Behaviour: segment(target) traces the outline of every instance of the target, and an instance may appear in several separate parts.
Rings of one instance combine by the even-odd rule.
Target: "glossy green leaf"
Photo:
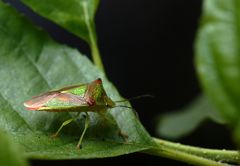
[[[83,55],[76,50],[55,42],[43,31],[35,27],[21,15],[10,7],[0,2],[0,37],[1,39],[0,52],[0,127],[8,133],[12,135],[13,139],[24,147],[27,156],[34,158],[53,159],[90,158],[95,158],[115,156],[143,150],[155,145],[150,137],[131,110],[122,108],[115,108],[110,110],[107,119],[112,118],[111,120],[102,119],[94,113],[91,113],[91,123],[85,139],[83,141],[83,147],[80,151],[75,148],[83,128],[83,118],[80,116],[76,122],[64,128],[59,138],[53,139],[49,137],[52,133],[56,131],[63,121],[75,115],[72,113],[56,113],[46,112],[28,111],[24,109],[23,102],[33,96],[49,90],[72,84],[89,82],[99,77],[103,78],[103,83],[107,93],[113,100],[119,100],[121,98],[116,89],[92,63]],[[125,141],[119,134],[119,128],[123,134],[129,136]]]
[[[39,1],[35,0],[21,0],[23,2],[38,14],[54,22],[59,25],[88,42],[89,46],[90,46],[92,58],[95,65],[99,67],[104,72],[104,67],[101,59],[100,54],[97,43],[97,38],[94,21],[94,17],[100,0],[67,0],[69,1],[61,0],[50,0],[52,1],[44,0]]]
[[[208,100],[206,97],[201,95],[193,100],[188,106],[180,110],[168,113],[164,115],[160,115],[157,126],[157,133],[161,136],[171,139],[178,139],[189,134],[193,131],[199,126],[206,120],[210,119],[218,123],[224,123],[224,120],[219,114]]]
[[[96,34],[95,35],[94,17],[100,0],[50,0],[52,1],[46,0],[40,0],[42,1],[34,0],[22,0],[22,2],[33,9],[35,12],[44,17],[67,29],[69,31],[80,37],[89,43],[91,39],[92,41],[91,37],[94,37]]]
[[[25,160],[21,150],[11,139],[11,138],[1,131],[0,132],[0,147],[1,145],[0,152],[0,165],[3,166],[26,166],[28,165],[26,160]]]

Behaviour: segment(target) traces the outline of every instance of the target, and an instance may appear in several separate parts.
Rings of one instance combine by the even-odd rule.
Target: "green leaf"
[[[39,1],[35,0],[22,0],[23,3],[32,8],[35,12],[44,17],[67,29],[69,31],[80,37],[85,40],[85,41],[90,42],[91,39],[91,35],[96,35],[94,23],[94,17],[100,0],[50,0],[52,1],[47,0],[43,0]]]
[[[203,14],[200,27],[197,38],[196,47],[196,64],[198,73],[203,87],[206,93],[216,106],[221,114],[223,118],[225,118],[229,125],[233,128],[238,125],[240,116],[240,68],[240,30],[240,1],[236,0],[231,0],[227,1],[223,0],[213,0],[209,1],[205,1],[203,10]]]
[[[240,66],[238,63],[240,59],[239,52],[239,47],[238,45],[239,41],[238,22],[240,21],[239,12],[239,7],[240,3],[235,0],[231,0],[227,2],[223,0],[214,0],[212,1],[205,1],[201,25],[198,35],[196,46],[196,62],[199,75],[202,83],[205,90],[209,96],[215,103],[221,112],[224,117],[231,123],[236,124],[238,121],[240,112],[238,108],[240,103],[238,101],[240,97]]]
[[[100,68],[104,73],[104,67],[101,59],[100,54],[97,43],[97,38],[94,21],[94,17],[100,0],[67,0],[69,1],[63,0],[50,0],[52,1],[44,0],[39,1],[35,0],[22,0],[25,4],[31,8],[38,14],[50,20],[63,27],[74,34],[87,41],[90,46],[92,56],[94,64]]]
[[[99,77],[103,78],[103,83],[107,93],[113,100],[119,100],[121,97],[115,88],[105,77],[85,56],[80,54],[77,50],[57,43],[50,39],[48,35],[40,29],[35,27],[21,15],[10,7],[0,2],[0,38],[1,38],[0,53],[0,127],[4,129],[7,133],[11,134],[14,140],[23,146],[28,157],[36,158],[51,159],[93,158],[107,157],[120,155],[134,152],[149,148],[155,145],[152,139],[143,127],[131,110],[122,108],[116,108],[109,110],[109,115],[115,123],[107,123],[106,119],[104,121],[94,113],[90,113],[91,119],[90,127],[87,133],[86,137],[83,141],[83,147],[80,151],[75,148],[82,131],[84,123],[81,116],[76,122],[64,128],[59,138],[52,140],[49,136],[58,129],[62,122],[76,113],[55,113],[47,112],[27,111],[23,106],[23,102],[33,96],[49,90],[72,84],[89,82]],[[128,135],[127,142],[119,135],[119,128],[123,134]]]
[[[0,152],[0,165],[3,166],[26,166],[28,165],[26,160],[25,160],[21,150],[19,146],[11,140],[11,138],[4,133],[3,133],[1,129],[0,134],[0,147],[1,145]]]
[[[188,106],[180,110],[174,112],[166,113],[165,115],[161,115],[158,120],[157,129],[157,133],[162,136],[171,139],[178,139],[189,134],[197,128],[205,120],[210,119],[216,122],[221,124],[225,122],[224,120],[219,114],[208,100],[206,97],[201,95],[193,100]]]

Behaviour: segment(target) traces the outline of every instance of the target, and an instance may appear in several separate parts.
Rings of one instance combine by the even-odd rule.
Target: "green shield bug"
[[[61,89],[53,91],[47,92],[38,96],[33,97],[32,99],[25,102],[24,105],[28,110],[42,111],[55,112],[78,112],[78,114],[83,111],[86,115],[85,122],[85,126],[77,145],[78,150],[81,146],[84,135],[89,125],[89,116],[88,112],[93,112],[100,113],[105,112],[108,108],[112,108],[116,106],[114,102],[107,96],[102,84],[102,80],[100,78],[88,83],[84,84],[65,87]],[[56,137],[59,133],[62,128],[73,121],[74,117],[62,123],[62,124],[58,130],[52,137]]]

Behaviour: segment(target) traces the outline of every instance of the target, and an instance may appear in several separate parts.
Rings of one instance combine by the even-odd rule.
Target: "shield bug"
[[[86,115],[85,120],[85,124],[84,129],[77,144],[77,148],[80,148],[81,146],[84,135],[89,125],[89,116],[88,112],[92,112],[101,113],[105,112],[108,108],[112,108],[116,106],[115,102],[110,99],[107,95],[103,87],[102,81],[100,78],[88,83],[84,84],[65,87],[61,89],[47,92],[38,96],[33,97],[32,99],[25,102],[24,105],[28,110],[42,111],[55,112],[78,112],[78,114],[83,111]],[[72,122],[75,118],[71,118],[64,122],[62,124],[58,130],[52,137],[56,137],[59,133],[63,127]],[[123,106],[126,107],[128,106]]]

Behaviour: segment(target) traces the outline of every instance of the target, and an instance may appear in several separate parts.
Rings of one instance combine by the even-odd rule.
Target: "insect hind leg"
[[[56,138],[59,134],[63,127],[64,127],[72,122],[72,121],[77,120],[75,119],[79,116],[79,112],[76,116],[76,117],[68,119],[69,120],[64,121],[57,131],[57,132],[50,137],[55,138]]]

